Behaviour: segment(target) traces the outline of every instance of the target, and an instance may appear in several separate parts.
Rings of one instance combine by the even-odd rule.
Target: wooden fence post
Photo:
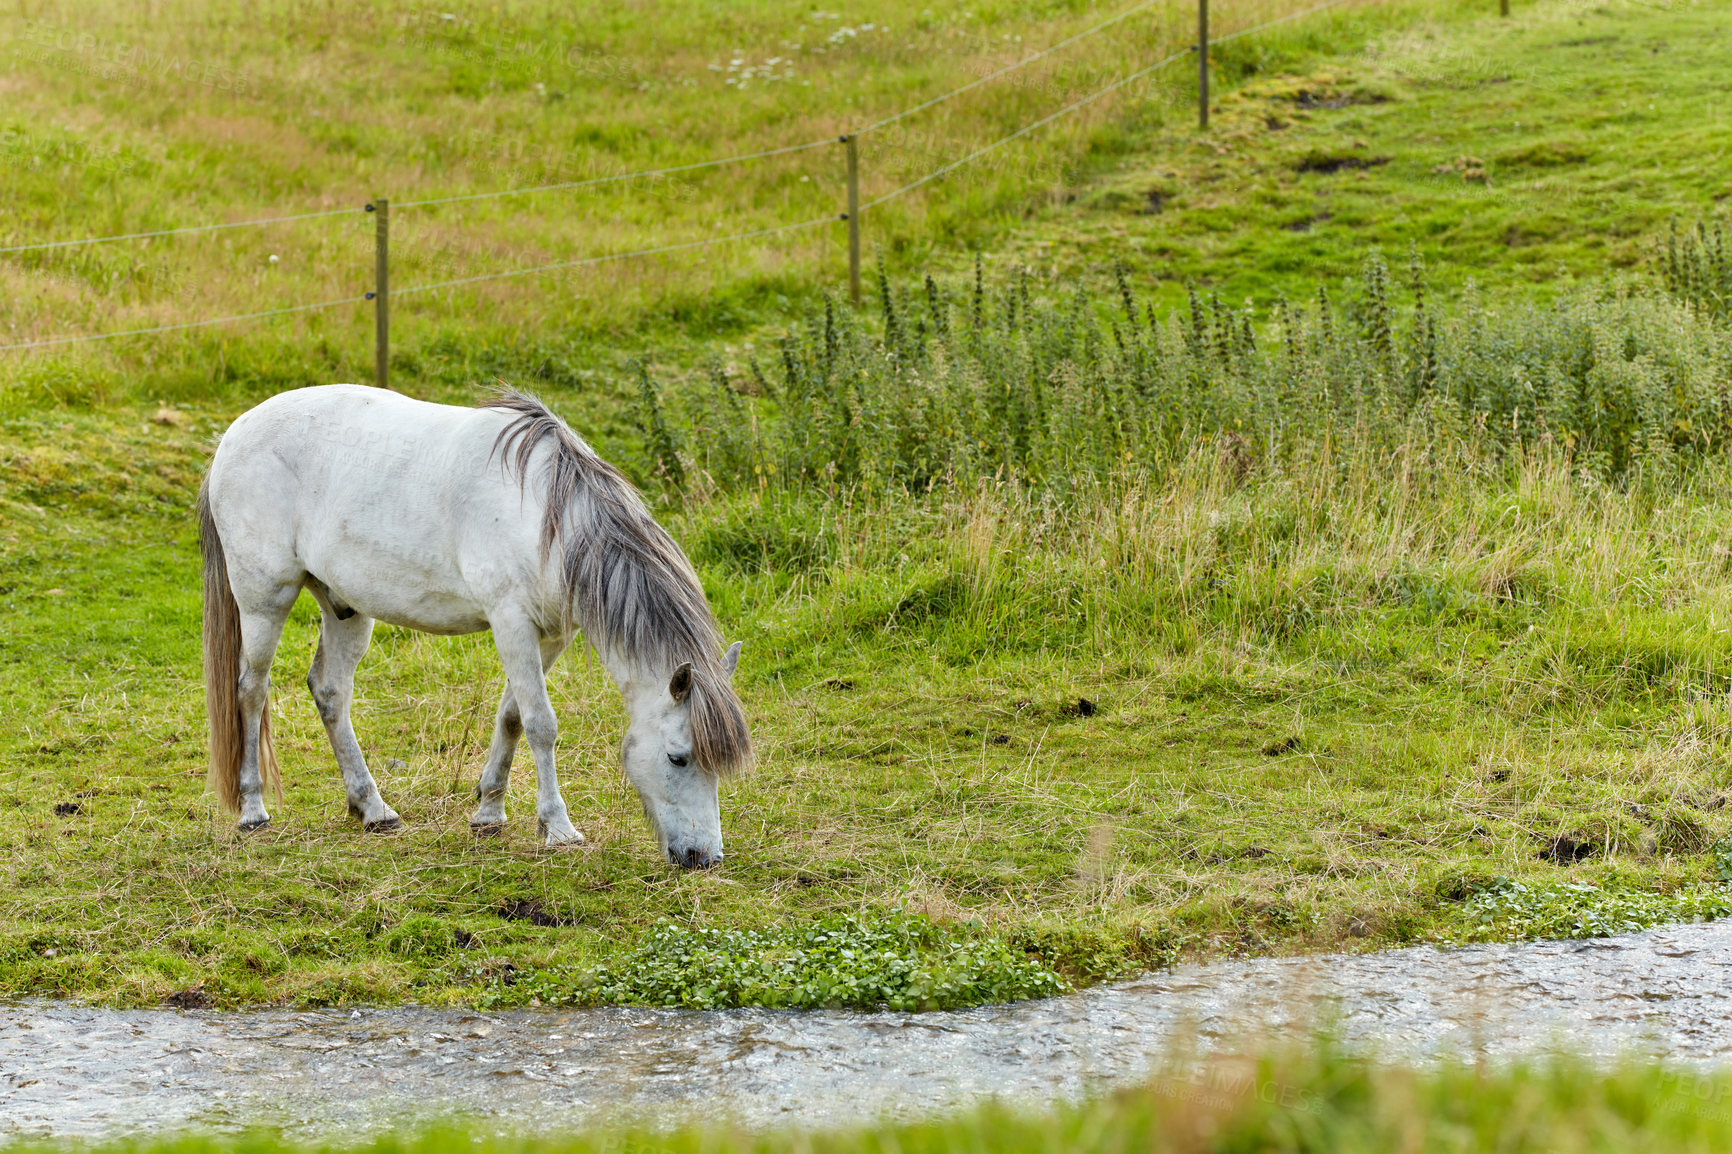
[[[849,286],[851,303],[857,308],[861,302],[860,269],[860,225],[857,135],[850,134],[842,138],[846,151],[847,208],[849,264]]]
[[[1198,0],[1198,36],[1199,76],[1199,130],[1207,130],[1209,123],[1209,67],[1208,0]]]
[[[389,339],[389,280],[388,257],[389,235],[388,199],[379,197],[366,207],[376,214],[375,240],[376,244],[375,291],[369,295],[374,300],[376,312],[375,384],[382,389],[388,387]]]

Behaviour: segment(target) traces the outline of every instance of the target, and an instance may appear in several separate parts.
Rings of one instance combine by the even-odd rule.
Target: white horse
[[[707,868],[723,858],[717,778],[747,765],[753,752],[743,710],[730,682],[741,646],[721,652],[721,636],[690,563],[623,477],[536,399],[510,391],[477,409],[431,404],[372,387],[334,384],[281,393],[239,417],[222,437],[198,497],[205,584],[204,639],[212,787],[246,832],[268,824],[263,788],[277,773],[268,724],[269,668],[287,617],[303,587],[322,610],[320,640],[307,682],[341,768],[350,809],[369,832],[396,829],[401,819],[381,797],[349,722],[354,674],[377,620],[442,635],[491,629],[507,677],[471,823],[479,831],[497,831],[506,820],[504,797],[517,739],[526,735],[538,770],[537,815],[548,845],[581,842],[559,789],[555,765],[556,722],[544,676],[580,628],[623,694],[631,718],[621,757],[665,854],[682,868]]]

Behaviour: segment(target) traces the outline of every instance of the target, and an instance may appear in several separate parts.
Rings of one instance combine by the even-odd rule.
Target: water
[[[1555,1049],[1598,1061],[1643,1054],[1701,1067],[1732,1061],[1732,921],[1588,941],[1215,962],[1041,1002],[930,1014],[742,1011],[719,1013],[630,1009],[485,1013],[420,1009],[247,1013],[98,1010],[37,1001],[0,1008],[0,1132],[96,1137],[180,1128],[231,1129],[263,1122],[300,1137],[354,1136],[446,1115],[480,1116],[503,1131],[567,1130],[598,1121],[734,1120],[745,1125],[818,1127],[947,1111],[993,1096],[1036,1104],[1137,1078],[1183,1042],[1203,1051],[1233,1049],[1247,1040],[1302,1037],[1330,1006],[1347,1042],[1391,1059],[1539,1055]]]

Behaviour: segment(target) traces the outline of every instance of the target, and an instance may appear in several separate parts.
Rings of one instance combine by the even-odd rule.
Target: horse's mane
[[[696,575],[682,550],[651,515],[633,485],[578,437],[536,397],[507,388],[481,406],[515,414],[495,440],[493,451],[526,487],[533,455],[544,443],[548,448],[540,542],[543,564],[558,551],[563,629],[579,625],[594,646],[646,664],[659,675],[669,676],[685,661],[693,666],[688,712],[696,762],[708,772],[727,774],[749,765],[753,752],[742,706],[721,663],[722,636]]]

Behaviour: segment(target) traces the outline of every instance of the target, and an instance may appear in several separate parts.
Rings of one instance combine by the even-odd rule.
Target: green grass
[[[225,1004],[667,999],[940,1004],[1083,983],[1189,955],[1595,932],[1724,903],[1732,706],[1732,470],[1719,449],[1725,330],[1651,288],[1644,272],[1625,296],[1586,281],[1609,266],[1636,264],[1667,218],[1710,210],[1719,120],[1680,111],[1717,76],[1715,6],[1523,7],[1495,31],[1484,14],[1420,7],[1352,11],[1255,56],[1244,41],[1222,51],[1230,80],[1216,131],[1200,141],[1167,134],[1158,101],[1054,143],[1060,177],[1002,165],[985,186],[956,182],[885,245],[893,268],[918,268],[928,256],[944,289],[965,297],[962,250],[917,243],[992,242],[1016,255],[1044,254],[1026,280],[1050,336],[1083,275],[1075,267],[1124,257],[1138,295],[1164,304],[1208,280],[1227,305],[1204,305],[1213,327],[1280,345],[1268,313],[1230,307],[1242,295],[1312,300],[1320,277],[1341,303],[1332,350],[1371,408],[1331,410],[1316,390],[1290,437],[1262,369],[1212,368],[1183,349],[1187,317],[1167,321],[1167,365],[1193,364],[1210,402],[1140,434],[1136,469],[1051,426],[1052,451],[1009,469],[936,464],[884,433],[922,428],[926,409],[886,406],[850,445],[879,474],[829,479],[807,463],[761,482],[693,449],[705,394],[758,413],[777,439],[798,409],[778,387],[779,340],[808,313],[821,314],[829,263],[687,282],[672,268],[589,313],[573,299],[451,301],[489,320],[407,319],[396,371],[403,390],[447,400],[500,373],[539,391],[609,455],[650,483],[733,639],[763,764],[725,790],[728,864],[689,877],[667,870],[615,765],[623,715],[604,674],[578,656],[552,677],[568,801],[588,844],[550,853],[528,823],[477,841],[466,826],[500,679],[489,641],[382,630],[360,671],[355,727],[407,833],[362,837],[346,815],[323,728],[298,690],[315,629],[310,603],[292,617],[276,666],[275,724],[286,792],[269,832],[248,839],[204,792],[192,499],[210,436],[270,390],[356,374],[367,359],[360,332],[306,330],[11,361],[0,389],[0,991],[151,1004],[182,990]],[[202,142],[221,121],[204,91],[125,101],[94,79],[53,66],[21,79],[26,106],[74,109],[117,142],[147,113],[162,126],[139,138],[161,153],[119,173],[112,203],[78,189],[58,202],[47,167],[20,192],[41,227],[112,224],[98,209],[159,200],[165,223],[291,189],[295,133],[318,135],[306,188],[334,173],[416,172],[405,128],[499,118],[501,138],[548,157],[571,127],[536,126],[528,74],[496,90],[457,82],[468,63],[440,31],[431,93],[392,88],[380,126],[213,16],[208,41],[253,60],[287,110],[255,106],[226,151]],[[1393,387],[1374,350],[1367,242],[1382,242],[1393,264],[1411,243],[1430,266],[1444,355],[1507,344],[1480,366],[1510,388],[1482,409],[1437,407],[1362,420]],[[1420,171],[1512,107],[1551,117],[1508,147],[1538,147],[1572,117],[1595,132],[1592,157],[1488,197],[1476,182]],[[849,99],[936,89],[1004,48],[928,61],[917,48],[832,69]],[[1644,403],[1538,407],[1515,369],[1559,369],[1584,341],[1615,331],[1604,396]],[[715,135],[682,143],[676,156],[767,141],[792,90],[763,97],[762,123],[704,115],[722,94],[648,98],[631,117],[680,116]],[[13,319],[27,332],[45,301],[124,283],[155,259],[110,270],[6,265]],[[688,477],[682,498],[637,428],[635,375],[622,370],[652,342]],[[848,970],[849,990],[813,992],[805,951],[814,926],[893,937],[893,962]],[[874,390],[927,364],[865,322],[862,358]],[[735,22],[782,17],[757,8],[680,25],[669,59],[699,59]],[[1298,159],[1364,140],[1390,164],[1331,174],[1295,171]],[[1160,215],[1131,215],[1149,172],[1190,172]],[[1564,438],[1498,424],[1536,415],[1623,456],[1572,457]],[[645,986],[616,980],[630,962],[716,954],[725,972],[673,963]],[[249,258],[215,241],[189,266],[217,286]],[[1564,211],[1542,245],[1501,245],[1511,222]],[[481,159],[426,168],[455,189],[492,179]],[[1580,33],[1618,37],[1620,71],[1577,51]],[[1024,103],[975,106],[964,128],[987,135]],[[1645,83],[1673,115],[1622,117],[1632,88]],[[333,33],[327,65],[368,59],[358,32]],[[1301,108],[1327,74],[1326,104],[1355,91],[1385,102]],[[1327,195],[1330,220],[1290,233],[1283,225]],[[613,146],[623,163],[655,152],[641,132]],[[335,110],[329,129],[311,125],[314,98]],[[1507,188],[1501,153],[1489,152],[1492,187]],[[1371,50],[1328,57],[1337,35]],[[287,39],[320,43],[313,16]],[[1494,412],[1491,434],[1471,434],[1471,417]]]
[[[1732,206],[1732,181],[1717,159],[1732,141],[1732,111],[1702,80],[1732,48],[1724,6],[1711,3],[1671,6],[1517,3],[1512,19],[1410,24],[1375,38],[1369,52],[1320,61],[1298,60],[1253,38],[1223,47],[1221,67],[1241,85],[1220,100],[1210,134],[1199,135],[1171,122],[1124,156],[1105,160],[1098,176],[1021,228],[1008,251],[1036,268],[1073,276],[1123,261],[1177,303],[1187,283],[1206,286],[1231,301],[1305,295],[1318,280],[1354,275],[1370,245],[1394,255],[1416,249],[1452,295],[1471,281],[1495,297],[1546,299],[1615,270],[1644,266],[1670,223],[1726,214]]]
[[[691,342],[773,323],[814,284],[839,285],[846,267],[842,148],[824,148],[760,162],[577,190],[412,209],[408,201],[610,176],[827,139],[920,103],[1098,22],[1109,10],[1069,0],[938,10],[907,0],[840,15],[781,0],[717,7],[690,3],[647,11],[471,2],[342,14],[283,4],[262,36],[255,4],[180,0],[147,14],[117,2],[72,17],[13,7],[0,15],[13,69],[0,137],[9,175],[2,246],[359,206],[376,195],[392,198],[394,289],[821,218],[833,223],[776,240],[397,299],[393,329],[407,380],[448,349],[570,340],[591,360],[622,337]],[[126,329],[358,296],[372,286],[371,217],[351,216],[194,236],[12,255],[0,260],[0,330],[11,340]],[[1014,82],[967,95],[865,139],[863,196],[880,196],[1183,45],[1190,11],[1175,0],[1018,74]],[[324,375],[356,380],[371,366],[369,310],[356,305],[171,340],[96,345],[42,355],[81,367],[85,390],[152,397],[277,388],[317,364]],[[872,211],[871,244],[969,243],[1001,234],[1032,196],[1059,186],[1096,152],[1128,144],[1115,118],[1182,102],[1187,76],[1181,67],[1138,95],[1098,103],[954,178]],[[1297,59],[1355,47],[1380,30],[1452,8],[1435,0],[1407,0],[1379,12],[1346,9],[1270,33],[1265,42]],[[1222,32],[1300,9],[1293,0],[1248,0],[1219,18]],[[792,78],[737,80],[772,57]]]
[[[1427,1073],[1376,1067],[1324,1051],[1235,1062],[1176,1063],[1143,1085],[1037,1116],[1002,1105],[988,1105],[951,1118],[817,1133],[748,1134],[712,1126],[665,1133],[604,1131],[554,1138],[498,1138],[493,1126],[388,1136],[368,1143],[296,1144],[262,1133],[236,1139],[189,1137],[98,1143],[86,1148],[105,1154],[282,1154],[313,1150],[362,1154],[437,1154],[454,1148],[496,1154],[626,1154],[630,1152],[813,1152],[817,1154],[936,1154],[949,1151],[1076,1152],[1154,1151],[1205,1154],[1253,1151],[1343,1154],[1396,1150],[1453,1152],[1704,1151],[1724,1149],[1732,1139],[1732,1084],[1725,1075],[1651,1065],[1600,1073],[1565,1063],[1497,1069],[1448,1066]],[[56,1149],[60,1147],[21,1142],[11,1150]]]
[[[1195,134],[1191,72],[1179,66],[875,211],[867,227],[868,257],[896,275],[965,262],[980,249],[1064,278],[1125,262],[1170,305],[1190,282],[1262,303],[1356,271],[1369,244],[1399,255],[1415,245],[1451,294],[1471,280],[1493,294],[1544,295],[1642,261],[1669,221],[1724,213],[1732,189],[1715,163],[1732,125],[1712,94],[1726,35],[1718,6],[1519,4],[1508,22],[1485,6],[1405,0],[1337,9],[1218,46],[1215,128]],[[975,78],[1104,15],[1069,6],[1002,5],[936,16],[915,4],[874,7],[876,30],[835,45],[812,37],[811,9],[763,1],[718,12],[596,17],[538,5],[381,13],[367,20],[294,11],[270,40],[251,39],[241,9],[171,6],[155,19],[117,6],[86,41],[51,14],[0,13],[16,48],[10,119],[0,120],[0,152],[9,159],[6,245],[359,204],[370,197],[460,194],[680,163],[826,136]],[[609,394],[626,361],[650,351],[683,365],[774,337],[817,288],[839,289],[845,264],[841,226],[764,243],[399,299],[394,310],[395,379],[411,389],[454,389],[496,372]],[[354,218],[0,258],[0,326],[9,340],[128,328],[357,295],[371,286],[370,221]],[[393,251],[396,287],[789,222],[840,210],[840,156],[821,151],[674,179],[398,213]],[[250,398],[312,379],[367,379],[372,368],[369,311],[355,305],[335,312],[32,354],[10,388],[60,400]],[[866,140],[864,195],[879,195],[1024,125],[1185,41],[1188,9],[1176,3]],[[789,52],[799,42],[796,81],[729,88],[730,61]],[[1270,0],[1219,15],[1218,35],[1301,7]]]
[[[359,676],[357,730],[409,832],[368,839],[348,820],[317,714],[297,687],[314,640],[311,612],[296,614],[279,655],[275,712],[287,793],[271,831],[243,839],[203,794],[195,558],[185,515],[205,419],[177,429],[102,415],[10,422],[0,834],[10,845],[1,915],[6,990],[144,1004],[193,986],[216,1001],[523,1000],[539,996],[525,972],[577,975],[615,961],[660,923],[755,932],[848,912],[876,924],[905,911],[938,923],[937,950],[998,940],[1079,983],[1193,952],[1289,950],[1485,936],[1474,894],[1504,877],[1538,889],[1566,881],[1700,912],[1713,900],[1732,725],[1724,682],[1732,579],[1723,551],[1732,479],[1716,460],[1675,482],[1610,489],[1540,463],[1476,476],[1454,469],[1413,470],[1394,490],[1375,472],[1274,464],[1244,482],[1218,453],[1199,454],[1160,488],[1107,489],[1055,506],[987,488],[933,499],[738,498],[669,512],[732,635],[747,640],[741,680],[764,760],[724,793],[728,865],[693,877],[664,868],[613,760],[620,710],[600,671],[578,659],[554,674],[568,798],[590,843],[578,852],[543,851],[524,821],[500,839],[474,840],[465,821],[500,674],[485,637],[442,639],[385,629]],[[92,483],[130,456],[130,486]],[[549,978],[571,998],[605,983]],[[809,558],[763,567],[756,550]]]

